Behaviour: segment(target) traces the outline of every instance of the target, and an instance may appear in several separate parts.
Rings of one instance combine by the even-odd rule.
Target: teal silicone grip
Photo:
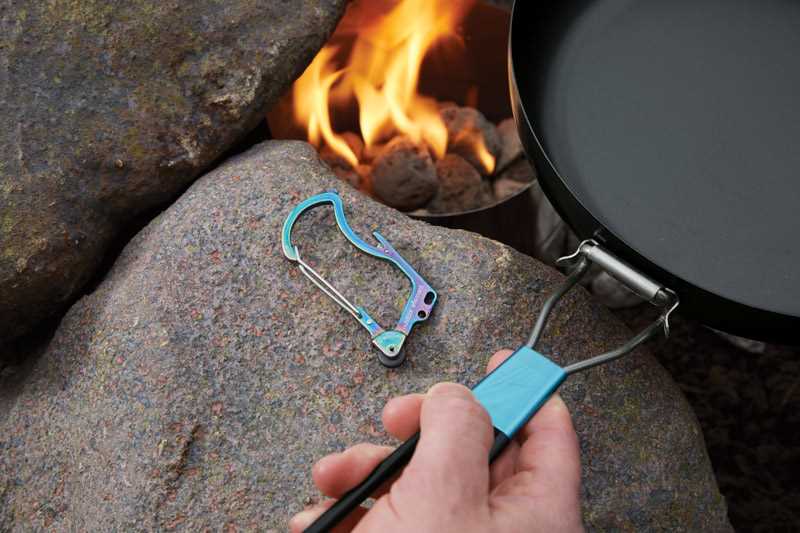
[[[497,368],[473,388],[474,395],[489,413],[494,427],[510,438],[528,421],[557,389],[567,376],[564,369],[537,352],[527,347],[521,347]]]

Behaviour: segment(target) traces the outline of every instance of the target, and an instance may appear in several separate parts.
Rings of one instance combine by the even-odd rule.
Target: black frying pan
[[[565,220],[581,237],[598,239],[609,250],[680,295],[680,311],[714,327],[751,338],[796,343],[800,337],[800,259],[796,236],[800,226],[800,2],[791,0],[564,0],[557,2],[519,1],[513,9],[510,45],[510,82],[515,116],[528,156],[535,161],[544,191]]]
[[[800,1],[788,0],[565,0],[551,2],[521,1],[513,8],[510,44],[510,82],[515,118],[528,155],[536,162],[542,187],[560,213],[580,236],[602,243],[604,261],[654,303],[667,304],[677,293],[682,311],[713,326],[750,337],[797,342],[800,323],[800,255],[794,238],[800,221],[800,102]],[[528,342],[473,388],[476,398],[487,408],[495,428],[495,440],[489,458],[496,458],[516,432],[568,375],[626,354],[660,327],[658,321],[621,348],[562,369],[533,349],[553,305],[587,267],[585,262],[571,274],[566,285],[548,301]],[[402,444],[359,485],[345,495],[305,531],[315,533],[329,530],[411,460],[419,434]]]

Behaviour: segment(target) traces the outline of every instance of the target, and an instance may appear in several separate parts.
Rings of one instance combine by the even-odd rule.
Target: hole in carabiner
[[[422,319],[426,318],[427,314],[424,310],[420,310],[418,313],[418,317],[421,319]]]
[[[425,295],[424,302],[426,305],[430,305],[433,303],[435,296],[434,292],[429,292]]]

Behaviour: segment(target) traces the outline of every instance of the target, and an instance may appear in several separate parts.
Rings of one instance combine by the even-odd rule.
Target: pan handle
[[[527,346],[522,346],[472,389],[476,398],[486,409],[490,416],[494,427],[494,441],[489,454],[489,462],[493,462],[502,452],[520,428],[529,421],[544,403],[557,389],[567,376],[563,368]],[[401,471],[411,459],[420,437],[419,432],[398,447],[371,472],[364,481],[348,492],[306,529],[304,533],[320,533],[330,531],[353,510],[360,505],[383,485]]]

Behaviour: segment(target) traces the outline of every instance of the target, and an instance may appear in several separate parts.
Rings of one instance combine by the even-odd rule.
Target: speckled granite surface
[[[308,470],[317,457],[361,440],[386,440],[378,420],[382,404],[393,394],[423,390],[441,379],[475,383],[493,351],[522,342],[544,297],[561,280],[558,273],[502,245],[465,232],[442,229],[418,223],[349,190],[322,166],[312,148],[300,142],[263,143],[204,177],[130,243],[101,287],[71,308],[49,346],[18,385],[12,372],[0,386],[0,529],[123,530],[284,529],[288,517],[315,495]],[[729,528],[697,423],[677,387],[649,354],[643,350],[627,359],[569,379],[561,392],[574,414],[583,452],[585,522],[590,530],[721,531]],[[364,237],[378,228],[439,292],[440,300],[432,318],[414,331],[407,344],[408,362],[396,371],[381,367],[363,329],[310,284],[280,252],[279,233],[284,217],[299,200],[332,187],[341,188],[350,224]],[[357,253],[334,228],[330,211],[322,208],[302,218],[296,238],[306,256],[346,294],[387,325],[396,320],[408,289],[403,277],[388,265]],[[541,347],[557,361],[567,362],[611,348],[627,338],[630,332],[581,290],[569,296],[558,310]]]

